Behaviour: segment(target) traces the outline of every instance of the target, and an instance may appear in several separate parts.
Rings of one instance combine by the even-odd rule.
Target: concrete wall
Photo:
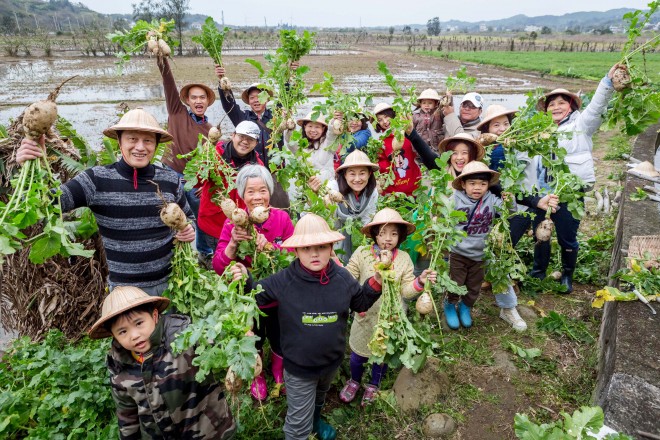
[[[653,315],[648,307],[640,301],[623,303],[611,302],[605,305],[599,342],[600,352],[597,387],[594,394],[594,402],[604,409],[606,425],[639,439],[649,438],[640,435],[638,431],[650,433],[660,437],[660,315]],[[632,202],[629,197],[638,188],[652,183],[627,175],[616,226],[616,234],[610,271],[610,276],[625,265],[626,252],[631,238],[636,235],[660,235],[660,204],[650,200]],[[660,123],[638,136],[633,148],[632,157],[643,161],[647,160],[659,167],[657,160]],[[660,303],[654,303],[654,308],[660,313]],[[610,286],[617,286],[616,280],[610,279]]]

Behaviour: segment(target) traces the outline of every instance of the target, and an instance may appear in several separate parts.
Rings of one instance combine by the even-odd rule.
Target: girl
[[[435,89],[426,89],[419,95],[417,103],[418,108],[413,113],[413,120],[414,128],[421,137],[430,147],[433,151],[437,152],[439,143],[443,138],[443,118],[442,114],[438,109],[441,98]]]
[[[380,167],[370,162],[366,154],[359,150],[355,150],[347,156],[345,162],[337,170],[337,180],[339,191],[344,197],[346,203],[339,204],[336,212],[338,220],[338,229],[341,230],[349,219],[360,221],[361,225],[368,224],[376,210],[378,195],[374,173]],[[343,254],[339,257],[344,265],[348,262],[353,252],[353,245],[350,231],[343,232],[345,239],[342,243]]]
[[[413,192],[418,187],[421,176],[421,171],[415,161],[415,155],[412,144],[408,139],[404,139],[403,147],[398,151],[393,151],[392,142],[395,134],[391,134],[383,139],[383,148],[379,154],[378,159],[381,174],[388,174],[394,170],[394,183],[383,189],[382,194],[386,194],[394,192],[401,192],[412,197]],[[374,109],[374,114],[377,120],[376,132],[382,133],[388,130],[390,126],[390,120],[395,117],[395,112],[389,104],[383,103],[378,103]]]
[[[585,182],[585,188],[592,187],[595,182],[594,164],[591,152],[593,145],[592,137],[603,121],[602,115],[606,112],[607,105],[614,92],[612,77],[616,68],[625,66],[615,64],[601,81],[588,106],[580,113],[581,101],[578,95],[563,89],[556,89],[545,95],[538,101],[537,108],[541,111],[550,112],[559,132],[567,134],[559,139],[559,146],[566,150],[564,161],[572,173],[580,177]],[[559,244],[561,248],[562,273],[561,284],[567,288],[566,293],[572,292],[572,278],[577,262],[578,249],[577,232],[581,221],[574,218],[568,210],[565,203],[560,203],[558,209],[551,214],[551,218],[555,225]],[[539,157],[534,157],[532,173],[534,184],[541,190],[542,194],[532,199],[536,215],[533,222],[534,229],[543,221],[548,205],[544,200],[547,194],[552,194],[552,181]],[[550,259],[550,242],[538,242],[534,250],[534,265],[531,275],[541,279],[545,278]]]
[[[348,123],[348,130],[351,135],[343,157],[341,153],[343,146],[340,145],[336,152],[334,160],[334,165],[336,170],[346,159],[347,155],[356,150],[363,150],[367,145],[372,134],[369,128],[366,116],[362,114],[357,114],[356,118],[352,118]],[[340,120],[341,113],[335,113],[335,118]]]
[[[374,265],[379,259],[380,251],[388,251],[392,253],[393,267],[402,290],[401,295],[407,299],[412,299],[421,292],[426,281],[435,282],[437,272],[426,269],[418,278],[414,277],[412,260],[406,252],[399,250],[399,246],[415,229],[414,225],[403,220],[399,213],[392,209],[386,208],[378,212],[374,217],[373,221],[362,228],[362,232],[373,239],[374,245],[359,247],[352,256],[347,266],[347,270],[361,283],[375,275]],[[350,331],[349,344],[351,348],[350,364],[351,378],[345,385],[340,393],[340,399],[346,403],[351,402],[356,396],[365,369],[365,365],[371,353],[367,345],[371,338],[377,321],[381,303],[380,299],[366,312],[357,314],[354,318]],[[366,385],[362,400],[362,406],[372,401],[377,393],[382,378],[387,369],[387,364],[373,364],[370,383]]]
[[[447,165],[447,171],[454,177],[460,175],[465,165],[474,160],[482,160],[485,154],[485,150],[481,143],[465,133],[460,133],[454,136],[442,140],[438,146],[439,152],[435,153],[414,129],[407,137],[421,158],[425,166],[429,169],[439,169],[435,160],[446,151],[452,151],[453,153]]]

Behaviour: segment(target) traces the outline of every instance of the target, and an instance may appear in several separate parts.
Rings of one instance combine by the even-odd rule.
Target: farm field
[[[621,58],[619,53],[599,52],[495,52],[491,51],[457,52],[420,51],[416,53],[444,59],[463,61],[487,65],[498,66],[518,70],[533,71],[548,75],[595,80],[602,78],[609,68]],[[653,82],[660,80],[660,54],[654,53],[646,56],[646,73]],[[641,66],[641,61],[637,60]]]

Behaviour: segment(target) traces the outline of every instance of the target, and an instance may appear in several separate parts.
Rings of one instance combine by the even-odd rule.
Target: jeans
[[[199,227],[196,220],[198,216],[200,204],[200,200],[195,193],[198,189],[194,188],[188,191],[185,191],[185,197],[195,217],[196,237],[196,248],[199,253],[204,256],[213,254],[215,250],[208,245],[205,237],[206,235]],[[185,185],[184,177],[182,173],[177,172],[165,164],[164,167],[173,171],[181,178],[181,186]]]

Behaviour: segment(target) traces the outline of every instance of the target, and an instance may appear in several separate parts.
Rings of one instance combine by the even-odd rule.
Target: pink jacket
[[[290,237],[293,233],[294,227],[288,213],[282,210],[271,207],[269,218],[262,225],[255,225],[257,232],[263,234],[269,242],[273,244],[276,248],[280,248],[282,242]],[[213,269],[221,276],[225,269],[233,260],[226,256],[225,250],[231,239],[231,234],[234,226],[228,218],[224,223],[213,259]],[[235,259],[243,263],[249,268],[251,264],[251,257],[244,260]]]

